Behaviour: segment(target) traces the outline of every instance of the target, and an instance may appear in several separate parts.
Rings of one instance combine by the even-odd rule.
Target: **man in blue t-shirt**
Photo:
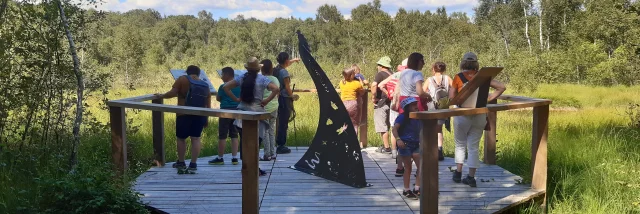
[[[286,154],[292,152],[286,145],[289,119],[293,108],[293,101],[298,99],[297,95],[294,95],[291,86],[290,76],[286,68],[296,62],[301,60],[297,58],[291,60],[289,54],[285,52],[281,52],[277,57],[278,65],[274,68],[273,76],[277,77],[280,84],[280,94],[278,100],[279,105],[278,108],[278,115],[277,124],[278,124],[276,136],[276,142],[278,146],[276,150],[276,154]]]
[[[225,149],[227,137],[231,138],[232,146],[232,165],[238,165],[238,160],[237,156],[239,143],[238,138],[238,131],[235,125],[233,125],[235,119],[225,118],[219,118],[219,124],[218,131],[219,135],[218,152],[218,157],[208,162],[210,163],[208,164],[219,165],[225,164],[224,163],[223,157]],[[220,103],[220,109],[236,110],[239,103],[235,101],[226,94],[223,89],[224,85],[223,83],[219,88],[216,98]],[[228,67],[222,68],[222,80],[226,83],[234,79],[234,69]],[[240,97],[241,88],[242,87],[238,86],[230,90],[236,97]]]

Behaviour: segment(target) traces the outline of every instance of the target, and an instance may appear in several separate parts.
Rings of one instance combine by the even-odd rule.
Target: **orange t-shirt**
[[[458,73],[454,77],[452,85],[459,93],[461,91],[464,85],[464,84],[460,78]],[[477,73],[477,71],[471,70],[467,71],[465,71],[461,72],[468,81],[471,81]]]
[[[178,101],[178,105],[180,106],[184,106],[186,101],[186,97],[190,87],[190,83],[187,77],[185,76],[180,76],[174,83],[172,87],[177,89],[178,91],[178,96],[177,94]],[[207,105],[206,107],[210,108],[211,102],[211,96],[210,93],[207,99]]]

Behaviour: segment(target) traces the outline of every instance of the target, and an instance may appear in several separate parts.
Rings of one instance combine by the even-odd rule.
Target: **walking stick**
[[[298,141],[297,134],[296,118],[296,114],[293,100],[293,96],[292,99],[292,112],[293,116],[294,132],[294,137],[296,144],[295,149],[296,147],[296,151],[298,151],[298,147],[297,145]],[[295,91],[295,84],[293,84],[292,91]]]

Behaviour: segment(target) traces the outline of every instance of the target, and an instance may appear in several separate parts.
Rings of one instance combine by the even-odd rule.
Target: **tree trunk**
[[[0,26],[4,23],[4,19],[2,19],[3,16],[6,10],[8,2],[8,0],[2,0],[2,2],[0,4]]]
[[[77,97],[76,104],[76,115],[75,120],[73,126],[73,145],[69,162],[70,168],[72,172],[75,171],[78,162],[77,157],[78,149],[80,142],[80,128],[82,123],[83,111],[83,98],[84,86],[83,75],[80,70],[80,65],[75,46],[72,34],[69,28],[69,23],[65,15],[61,0],[58,0],[57,2],[60,13],[61,20],[64,26],[69,44],[70,53],[73,60],[73,69],[76,77],[77,83],[78,88],[76,93]]]
[[[501,31],[501,33],[505,46],[507,56],[510,56],[509,45],[508,39],[507,38],[504,32],[505,31]]]
[[[540,4],[539,25],[539,31],[540,49],[543,50],[544,50],[543,33],[543,6],[542,1],[544,0],[540,0]]]
[[[525,22],[525,36],[527,40],[530,54],[532,53],[531,40],[529,36],[529,26],[528,22],[527,11],[526,6],[523,6]],[[522,0],[523,4],[526,4],[524,0]]]

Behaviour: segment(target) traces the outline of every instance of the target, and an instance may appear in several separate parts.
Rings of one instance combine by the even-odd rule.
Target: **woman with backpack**
[[[271,81],[272,80],[262,75],[258,74],[262,66],[256,57],[250,57],[245,65],[247,71],[244,75],[235,77],[233,80],[225,84],[223,88],[224,92],[234,101],[239,102],[238,109],[243,111],[266,112],[264,107],[276,97],[280,91],[279,87]],[[260,121],[258,126],[260,143],[265,137],[265,131],[270,124],[265,121]],[[242,120],[236,120],[234,123],[238,128],[240,135],[240,157],[242,160]],[[238,85],[241,86],[241,91],[240,98],[237,97],[230,91]],[[272,92],[270,96],[265,99],[263,97],[265,89]],[[260,170],[260,175],[262,176],[267,174],[262,170]]]
[[[457,183],[461,182],[472,187],[477,187],[475,177],[476,170],[479,166],[479,143],[484,129],[487,122],[486,118],[486,114],[480,114],[478,115],[458,116],[454,117],[455,160],[457,168],[453,175],[453,181]],[[461,61],[460,68],[462,71],[454,77],[451,90],[449,90],[449,96],[452,100],[459,93],[468,82],[472,80],[479,70],[479,64],[476,54],[469,52],[464,55]],[[491,101],[498,98],[507,88],[504,84],[496,80],[491,80],[490,87],[496,90],[489,95],[487,100]],[[476,108],[479,96],[477,92],[467,98],[463,104],[460,104],[460,107],[469,108]],[[469,167],[469,173],[463,180],[462,175],[462,169],[465,158],[465,149],[468,154],[467,164]]]
[[[423,86],[425,91],[429,93],[433,99],[432,101],[427,104],[429,110],[448,109],[449,99],[449,91],[454,90],[452,84],[453,80],[449,76],[444,74],[446,71],[446,64],[442,62],[437,62],[432,65],[432,76],[428,78],[425,82]],[[449,119],[445,120],[439,120],[437,128],[438,132],[438,152],[439,160],[442,161],[444,160],[443,150],[442,148],[444,139],[443,134],[442,125],[445,124],[447,125],[447,129],[449,129]]]

